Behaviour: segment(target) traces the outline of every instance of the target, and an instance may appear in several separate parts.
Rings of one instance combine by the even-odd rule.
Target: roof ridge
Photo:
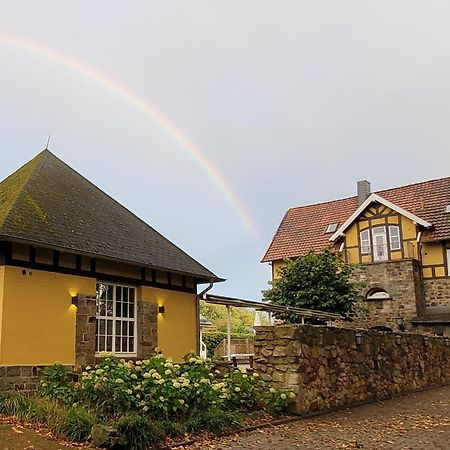
[[[23,195],[38,165],[45,153],[45,150],[43,150],[30,160],[17,169],[17,170],[0,182],[0,185],[7,182],[10,179],[15,176],[20,172],[26,170],[27,166],[31,166],[31,171],[24,182],[21,186],[20,191],[15,197],[10,205],[6,214],[4,215],[3,220],[0,221],[0,227],[7,223],[10,216],[16,205]]]
[[[386,188],[381,190],[375,191],[372,193],[377,193],[384,192],[397,189],[405,188],[413,186],[417,186],[423,184],[450,179],[450,176],[445,176],[447,177],[443,177],[435,178],[418,182],[410,183],[404,185],[396,186],[390,188]]]
[[[374,191],[372,193],[378,194],[380,193],[397,189],[405,188],[413,186],[417,186],[423,184],[449,179],[450,179],[450,175],[446,177],[434,178],[433,179],[401,185]],[[355,199],[357,198],[357,194],[353,196],[343,197],[331,200],[320,202],[313,203],[309,203],[302,205],[291,207],[289,207],[287,211],[304,208],[314,206],[318,206],[336,202],[341,201]]]

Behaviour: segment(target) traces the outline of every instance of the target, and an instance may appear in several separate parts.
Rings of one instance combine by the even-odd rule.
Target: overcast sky
[[[229,279],[214,292],[258,300],[270,276],[269,267],[259,262],[287,208],[356,194],[356,180],[368,178],[375,190],[449,175],[450,159],[450,2],[433,0],[276,1],[258,0],[112,1],[0,0],[0,179],[9,174],[45,147],[48,132],[52,151],[218,275]],[[203,165],[193,157],[186,143],[180,142],[170,130],[176,128],[186,136],[203,157]],[[137,105],[140,101],[168,119],[165,127]],[[242,207],[253,223],[250,227],[243,218]],[[204,165],[218,171],[213,177]]]

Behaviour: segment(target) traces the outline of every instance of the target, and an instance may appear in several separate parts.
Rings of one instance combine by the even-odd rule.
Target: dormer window
[[[333,233],[337,230],[338,226],[338,223],[333,223],[326,226],[325,233]]]
[[[450,213],[450,204],[446,206],[445,213]]]

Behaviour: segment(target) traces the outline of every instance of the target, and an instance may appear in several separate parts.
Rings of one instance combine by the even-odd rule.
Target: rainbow
[[[226,197],[237,213],[248,230],[255,238],[258,234],[256,227],[250,215],[242,202],[225,178],[204,154],[186,135],[151,105],[126,86],[114,80],[97,69],[81,61],[45,46],[11,34],[0,33],[0,43],[16,48],[22,49],[33,53],[67,67],[99,83],[105,88],[124,99],[145,114],[162,129],[175,139],[181,146],[200,166]]]

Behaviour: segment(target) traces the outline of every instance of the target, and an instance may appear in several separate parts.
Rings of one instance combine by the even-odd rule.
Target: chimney
[[[371,187],[370,182],[366,180],[362,180],[357,182],[357,186],[358,206],[359,206],[370,196],[371,192]]]

